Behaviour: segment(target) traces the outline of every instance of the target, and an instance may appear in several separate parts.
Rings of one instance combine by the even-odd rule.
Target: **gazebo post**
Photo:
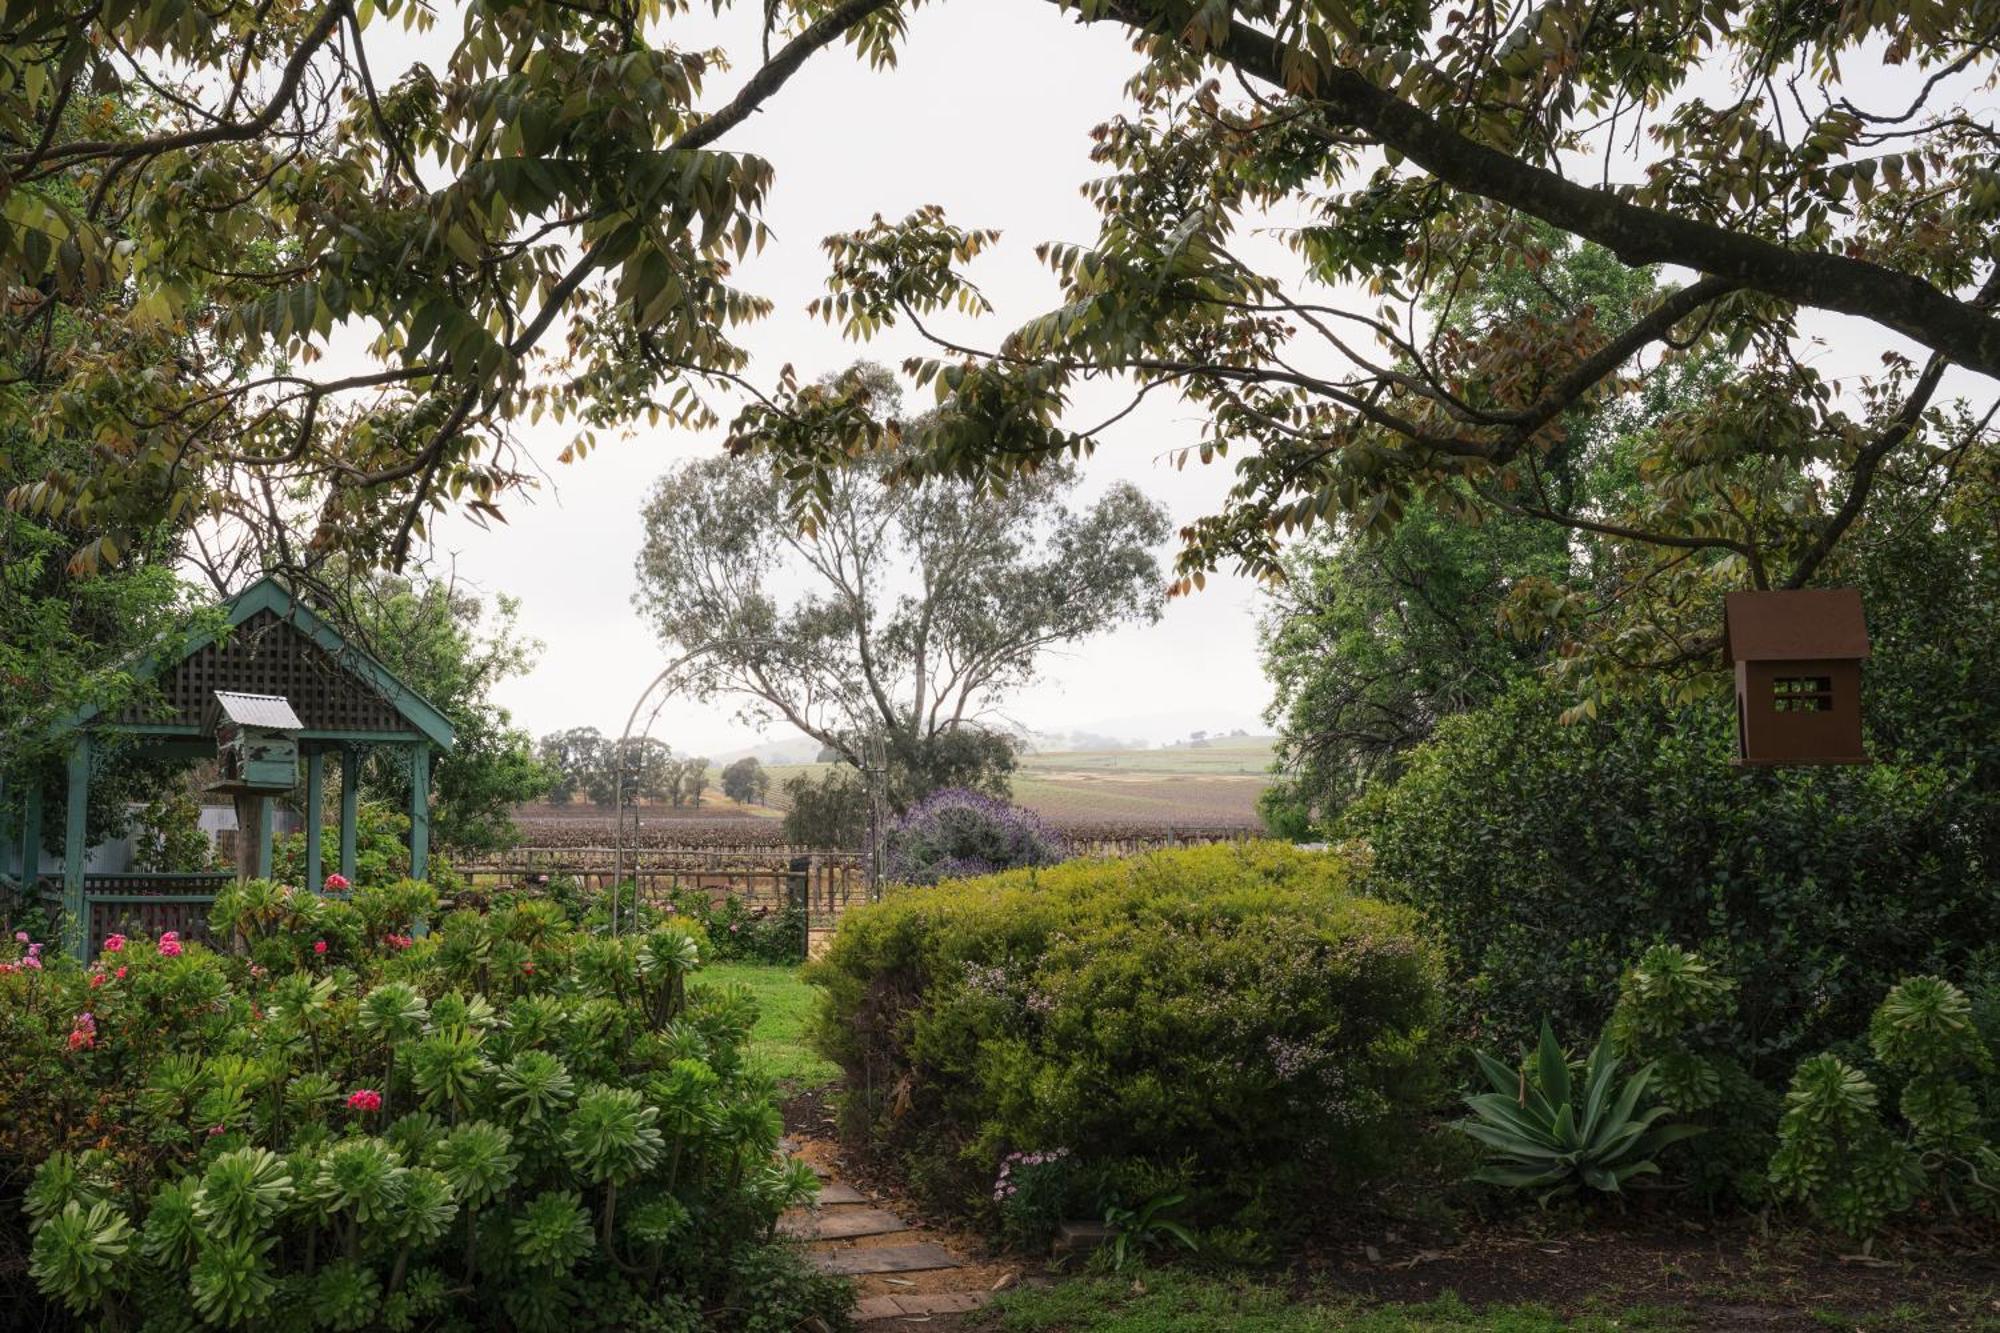
[[[90,778],[91,744],[88,732],[79,732],[72,744],[67,765],[68,780],[65,813],[65,844],[63,864],[63,901],[64,933],[76,958],[87,959],[90,945],[84,885],[85,862],[88,850],[86,837]]]
[[[428,743],[418,742],[410,747],[411,782],[410,826],[409,841],[411,878],[421,880],[427,879],[430,824],[429,797],[429,769],[430,753]]]
[[[315,746],[306,756],[305,888],[318,893],[324,881],[322,873],[322,814],[324,775],[324,752]]]
[[[40,872],[42,849],[42,774],[32,769],[25,782],[22,794],[22,821],[19,831],[20,881],[27,904],[33,904],[38,894],[37,880]]]
[[[339,826],[339,872],[350,881],[354,881],[357,871],[356,831],[358,816],[358,790],[360,774],[360,754],[352,746],[343,748],[341,758],[341,780]]]

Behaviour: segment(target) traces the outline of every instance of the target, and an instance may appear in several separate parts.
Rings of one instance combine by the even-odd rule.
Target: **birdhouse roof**
[[[1725,599],[1725,654],[1730,664],[1746,661],[1860,660],[1871,654],[1859,589],[1851,588],[1730,592]]]
[[[305,730],[305,725],[284,696],[220,691],[215,691],[213,696],[218,710],[227,720],[240,726],[250,726],[273,730],[292,731]]]

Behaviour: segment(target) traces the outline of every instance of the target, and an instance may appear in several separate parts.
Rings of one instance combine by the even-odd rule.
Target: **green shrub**
[[[1436,956],[1416,933],[1411,912],[1350,893],[1343,859],[1265,843],[1179,850],[1119,861],[1086,861],[896,892],[884,903],[848,912],[826,956],[807,973],[828,991],[815,1027],[819,1048],[847,1072],[847,1128],[894,1155],[924,1200],[997,1226],[996,1173],[1009,1154],[1067,1152],[1099,1192],[1092,1213],[1186,1192],[1191,1215],[1204,1224],[1233,1216],[1252,1226],[1282,1225],[1301,1199],[1348,1187],[1381,1170],[1438,1087],[1432,1034],[1439,1003]]]
[[[1662,1164],[1706,1199],[1756,1204],[1763,1200],[1779,1108],[1778,1094],[1753,1078],[1729,1045],[1736,1013],[1736,982],[1716,973],[1701,957],[1672,945],[1655,945],[1622,977],[1608,1032],[1620,1054],[1652,1063],[1655,1094],[1680,1120],[1703,1128],[1699,1140],[1663,1153]]]
[[[702,927],[711,945],[706,956],[717,962],[801,963],[806,956],[807,914],[803,906],[789,905],[776,911],[762,911],[748,907],[740,897],[731,895],[713,903],[705,892],[688,888],[675,891],[671,899],[674,916]]]
[[[1982,1103],[1979,1090],[1995,1065],[1994,1054],[1975,1021],[1973,1003],[1963,990],[1938,977],[1919,976],[1904,980],[1889,992],[1869,1023],[1869,1047],[1885,1078],[1900,1081],[1900,1128],[1885,1122],[1875,1081],[1831,1052],[1802,1062],[1789,1089],[1770,1176],[1781,1195],[1801,1200],[1814,1213],[1851,1236],[1866,1237],[1920,1198],[1945,1209],[2000,1216],[2000,1152],[1994,1145],[1996,1107]]]
[[[546,901],[447,915],[428,938],[383,943],[418,895],[390,890],[341,903],[252,884],[218,909],[253,954],[230,958],[178,941],[117,940],[89,970],[67,959],[0,974],[0,1060],[34,1062],[0,1097],[9,1125],[70,1127],[0,1140],[8,1151],[48,1149],[26,1192],[31,1276],[45,1294],[82,1318],[147,1329],[790,1329],[815,1316],[841,1322],[845,1287],[813,1274],[771,1232],[779,1211],[812,1192],[810,1174],[773,1156],[780,1128],[770,1086],[745,1063],[744,1043],[754,1012],[739,993],[698,984],[699,935],[671,927],[617,940],[582,935]],[[273,945],[339,919],[352,928],[326,954]],[[0,1178],[23,1174],[18,1160],[0,1163]]]
[[[1455,1126],[1487,1147],[1487,1161],[1471,1178],[1486,1184],[1540,1191],[1541,1202],[1585,1188],[1615,1195],[1633,1177],[1660,1174],[1655,1155],[1671,1144],[1702,1133],[1696,1126],[1657,1124],[1672,1109],[1645,1097],[1655,1069],[1650,1063],[1620,1081],[1618,1057],[1608,1036],[1599,1041],[1581,1070],[1574,1070],[1546,1022],[1535,1050],[1512,1067],[1480,1052],[1476,1057],[1493,1090],[1465,1098],[1472,1115]]]
[[[1608,1019],[1622,970],[1652,944],[1667,942],[1698,952],[1719,976],[1739,982],[1734,1012],[1717,1036],[1760,1082],[1777,1083],[1807,1054],[1861,1031],[1872,1008],[1895,980],[1918,972],[1959,972],[2000,916],[2000,886],[1989,849],[1999,828],[1980,789],[1957,772],[1878,753],[1881,763],[1857,768],[1749,772],[1731,765],[1731,720],[1721,702],[1682,712],[1633,704],[1567,726],[1559,719],[1565,700],[1530,682],[1484,710],[1444,721],[1433,742],[1411,753],[1405,776],[1351,813],[1351,829],[1366,835],[1374,852],[1369,891],[1417,906],[1440,933],[1455,985],[1455,1007],[1467,1037],[1482,1044],[1524,1042],[1545,1013],[1561,1031],[1596,1031]]]
[[[410,818],[381,802],[362,802],[357,806],[355,886],[367,886],[396,882],[410,875],[408,842]],[[272,857],[272,877],[284,883],[317,889],[320,885],[304,885],[305,863],[305,834],[301,832],[283,835],[274,841]],[[322,830],[323,861],[327,872],[337,868],[339,832],[337,824],[326,824]]]

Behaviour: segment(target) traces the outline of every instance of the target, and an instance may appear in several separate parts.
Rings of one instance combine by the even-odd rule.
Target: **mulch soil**
[[[1431,1302],[1449,1293],[1473,1307],[1530,1304],[1573,1315],[1642,1308],[1695,1329],[1772,1333],[1849,1328],[1875,1330],[2000,1330],[2000,1228],[1939,1225],[1906,1229],[1858,1254],[1823,1232],[1768,1225],[1754,1215],[1704,1220],[1681,1209],[1638,1204],[1627,1214],[1571,1207],[1544,1213],[1531,1209],[1483,1217],[1464,1211],[1446,1222],[1414,1223],[1359,1209],[1330,1212],[1314,1227],[1313,1239],[1268,1281],[1290,1283],[1304,1299],[1396,1304]],[[853,1183],[968,1259],[969,1270],[956,1270],[953,1287],[1043,1281],[1052,1275],[1044,1263],[996,1253],[945,1219],[925,1217],[882,1166],[839,1148],[829,1088],[793,1096],[783,1105],[787,1133]],[[923,1324],[932,1333],[983,1328],[982,1317],[937,1315]]]
[[[1305,1256],[1296,1273],[1300,1285],[1384,1303],[1425,1302],[1451,1292],[1473,1307],[1530,1302],[1564,1313],[1609,1312],[1635,1307],[1677,1312],[1700,1329],[1780,1330],[1842,1328],[2000,1328],[2000,1236],[1943,1229],[1894,1237],[1865,1254],[1845,1252],[1823,1233],[1767,1230],[1753,1217],[1704,1222],[1678,1216],[1572,1216],[1496,1219],[1467,1229],[1450,1244],[1426,1243],[1397,1232],[1326,1237]]]

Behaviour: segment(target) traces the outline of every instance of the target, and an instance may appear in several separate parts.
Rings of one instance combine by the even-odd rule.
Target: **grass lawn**
[[[775,1077],[801,1090],[831,1082],[838,1074],[836,1067],[819,1057],[807,1043],[805,1033],[818,993],[801,980],[796,966],[743,963],[721,963],[704,966],[695,976],[699,982],[718,985],[735,984],[749,989],[760,1012],[751,1037],[753,1056]]]
[[[1567,1319],[1530,1305],[1475,1310],[1450,1297],[1417,1305],[1365,1306],[1332,1294],[1322,1302],[1288,1289],[1180,1271],[1148,1272],[1139,1275],[1077,1279],[1043,1290],[1009,1292],[992,1309],[966,1325],[983,1333],[1204,1333],[1225,1329],[1232,1333],[1446,1333],[1452,1329],[1484,1333],[1628,1333],[1655,1333],[1699,1327],[1681,1312],[1637,1310]]]

